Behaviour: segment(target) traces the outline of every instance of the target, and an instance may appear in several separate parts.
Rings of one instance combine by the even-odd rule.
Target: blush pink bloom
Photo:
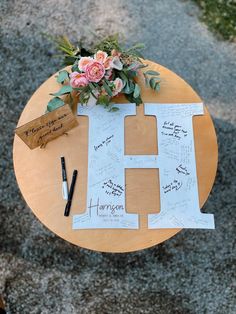
[[[98,50],[94,56],[94,59],[99,62],[103,64],[104,64],[105,61],[107,57],[108,56],[106,52],[99,50],[99,52]]]
[[[123,87],[123,82],[120,78],[116,78],[113,82],[115,86],[114,90],[113,91],[113,96],[115,96],[120,93]]]
[[[111,69],[112,65],[113,57],[110,56],[106,58],[104,62],[104,66],[106,70],[107,70]]]
[[[116,56],[120,57],[121,55],[122,54],[118,51],[114,49],[111,51],[111,54],[114,58]]]
[[[85,73],[73,72],[70,75],[70,85],[74,88],[84,87],[84,86],[88,85],[88,81],[85,75]]]
[[[93,82],[98,82],[104,77],[105,73],[105,67],[99,62],[95,61],[90,63],[86,66],[85,74],[88,81]]]
[[[83,57],[79,60],[78,64],[79,70],[85,72],[86,70],[87,65],[95,60],[92,59],[94,58],[88,57]]]

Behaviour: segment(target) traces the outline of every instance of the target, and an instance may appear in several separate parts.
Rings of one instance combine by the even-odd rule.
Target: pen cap
[[[65,165],[65,159],[62,155],[61,157],[61,163],[64,167]]]
[[[65,159],[62,155],[61,157],[61,161],[62,173],[62,177],[63,181],[67,181],[66,169],[65,164]]]

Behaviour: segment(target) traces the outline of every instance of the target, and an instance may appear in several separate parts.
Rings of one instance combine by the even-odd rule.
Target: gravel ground
[[[0,203],[0,292],[6,300],[8,313],[32,314],[41,313],[100,313],[199,313],[230,314],[236,313],[235,290],[235,184],[235,143],[236,133],[235,124],[236,116],[234,111],[236,92],[236,45],[218,41],[198,19],[199,12],[196,6],[189,1],[121,0],[106,1],[58,0],[17,0],[0,0],[1,26],[0,33],[1,94],[0,155],[1,160]],[[21,112],[30,96],[44,80],[61,67],[58,61],[52,57],[53,46],[45,40],[42,34],[46,32],[53,35],[66,33],[79,38],[84,37],[89,44],[95,40],[88,27],[101,34],[119,32],[131,43],[138,41],[144,42],[148,48],[144,51],[146,57],[166,66],[187,80],[201,96],[212,114],[217,132],[219,145],[219,165],[217,177],[213,190],[203,211],[215,214],[216,230],[186,230],[164,243],[153,248],[130,254],[105,254],[93,252],[70,245],[47,230],[33,215],[22,199],[15,180],[12,163],[12,149],[13,131]]]

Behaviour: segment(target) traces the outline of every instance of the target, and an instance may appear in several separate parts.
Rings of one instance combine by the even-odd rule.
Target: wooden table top
[[[182,229],[161,229],[151,230],[147,229],[147,214],[160,212],[159,188],[158,169],[126,169],[126,212],[140,214],[140,230],[114,229],[72,230],[72,216],[84,212],[86,207],[86,203],[88,156],[88,117],[78,116],[79,126],[69,131],[68,136],[62,136],[47,144],[46,148],[30,150],[22,140],[15,136],[14,140],[13,155],[15,173],[19,187],[25,200],[36,216],[47,228],[62,238],[76,245],[93,250],[105,252],[130,252],[150,247],[166,240],[178,233]],[[218,153],[215,129],[208,111],[204,108],[205,115],[193,117],[193,121],[200,207],[205,203],[213,185],[217,167]],[[161,91],[157,93],[145,87],[144,81],[139,81],[142,92],[142,98],[145,103],[198,103],[202,101],[195,91],[182,79],[174,73],[166,68],[150,61],[146,61],[151,69],[161,73]],[[125,153],[130,155],[141,154],[157,154],[156,123],[154,116],[144,116],[142,104],[137,109],[137,116],[125,117]],[[55,74],[38,88],[26,105],[18,122],[18,127],[44,114],[47,103],[51,97],[49,93],[55,92],[59,89],[59,85],[56,81]],[[66,159],[68,178],[70,178],[74,169],[78,169],[79,175],[69,218],[64,216],[65,201],[61,197],[62,186],[60,158],[62,154]],[[126,102],[124,97],[118,97],[116,101],[120,103]]]

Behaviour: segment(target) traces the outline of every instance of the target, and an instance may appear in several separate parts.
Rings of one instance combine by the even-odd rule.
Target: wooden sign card
[[[65,133],[69,130],[78,125],[78,121],[71,110],[68,104],[62,106],[31,121],[17,128],[15,132],[25,143],[31,150],[39,146],[44,146],[50,141],[56,138]]]

